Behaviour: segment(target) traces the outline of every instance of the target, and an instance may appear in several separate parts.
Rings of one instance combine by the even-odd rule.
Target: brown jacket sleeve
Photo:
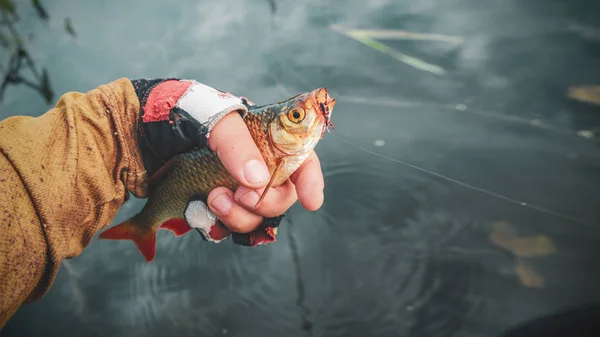
[[[0,329],[21,305],[44,296],[53,281],[62,259],[77,257],[98,231],[109,224],[124,201],[128,190],[138,197],[146,197],[146,175],[138,149],[137,136],[139,102],[131,82],[124,78],[105,85],[84,94],[72,92],[62,96],[55,107],[40,117],[12,117],[0,122]]]

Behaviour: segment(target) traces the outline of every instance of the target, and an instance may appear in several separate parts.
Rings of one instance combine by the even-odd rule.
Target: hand
[[[265,198],[255,210],[254,207],[268,182],[269,174],[261,155],[246,126],[239,114],[231,113],[218,122],[210,133],[209,144],[211,150],[215,151],[223,164],[228,171],[242,186],[234,192],[224,187],[215,188],[209,195],[208,200],[209,208],[219,219],[226,226],[233,232],[248,233],[257,229],[263,221],[263,217],[269,218],[278,216],[284,213],[299,199],[301,204],[308,210],[314,211],[320,208],[323,202],[323,195],[324,181],[319,160],[314,151],[304,163],[290,178],[287,182],[278,187],[270,189]]]

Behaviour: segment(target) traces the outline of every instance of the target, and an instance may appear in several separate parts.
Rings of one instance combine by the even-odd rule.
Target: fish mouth
[[[324,119],[323,128],[322,127],[321,138],[322,138],[325,131],[329,131],[330,126],[332,130],[335,128],[331,120],[332,111],[337,101],[329,95],[327,88],[320,88],[312,91],[312,99],[315,106],[315,110],[321,114]]]

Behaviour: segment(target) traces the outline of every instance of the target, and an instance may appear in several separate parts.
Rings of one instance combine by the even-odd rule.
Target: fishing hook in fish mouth
[[[323,116],[325,120],[325,124],[323,134],[326,128],[328,132],[330,126],[332,130],[336,129],[331,120],[331,110],[337,101],[329,96],[327,88],[322,88],[320,92],[322,94],[324,90],[324,94],[322,95],[317,94],[315,97],[319,105],[320,111]]]
[[[321,111],[325,119],[325,125],[326,127],[331,126],[333,130],[335,128],[330,118],[330,114],[329,107],[322,103],[323,102],[319,103]]]
[[[324,123],[323,128],[321,134],[321,138],[322,138],[326,130],[330,132],[329,129],[330,125],[332,130],[335,129],[335,128],[330,118],[330,112],[327,105],[324,104],[326,103],[320,102],[319,105],[321,112],[324,117]]]

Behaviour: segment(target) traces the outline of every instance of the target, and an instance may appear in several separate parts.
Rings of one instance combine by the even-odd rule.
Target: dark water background
[[[35,60],[49,69],[55,92],[84,91],[121,77],[138,78],[174,77],[193,78],[264,104],[324,85],[338,101],[333,116],[335,135],[371,151],[408,162],[498,193],[600,225],[600,155],[597,138],[581,137],[581,129],[600,134],[600,108],[566,98],[568,86],[600,84],[600,6],[591,1],[477,1],[473,0],[371,1],[163,1],[88,1],[58,0],[45,3],[52,20],[48,25],[40,24],[32,10],[24,10],[21,27],[37,35],[30,49]],[[328,134],[317,147],[326,180],[324,208],[313,214],[296,205],[287,214],[276,243],[251,250],[228,242],[217,245],[204,242],[193,233],[177,240],[164,231],[158,234],[157,259],[148,265],[130,242],[93,241],[80,257],[66,262],[48,296],[19,310],[0,336],[495,336],[518,324],[600,299],[599,225],[582,225],[495,198],[366,153]],[[387,40],[387,46],[442,67],[447,73],[438,75],[412,67],[329,28],[333,24],[360,29],[391,29],[456,36],[464,40],[459,44],[414,40]],[[50,106],[28,88],[11,87],[0,107],[0,117],[43,114]],[[112,224],[132,216],[144,203],[134,199],[124,205]],[[78,36],[74,39],[64,34],[61,17],[70,15]],[[492,238],[508,231],[511,250]]]

